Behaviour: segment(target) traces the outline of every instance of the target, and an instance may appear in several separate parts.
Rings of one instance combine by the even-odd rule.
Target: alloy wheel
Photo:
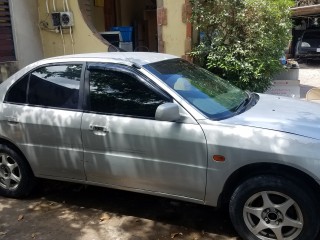
[[[292,240],[297,238],[301,232],[304,224],[301,210],[297,203],[291,198],[282,193],[273,191],[264,191],[255,194],[246,201],[243,211],[243,215],[245,223],[250,231],[259,239],[264,240]]]
[[[19,166],[15,160],[10,155],[3,153],[1,154],[0,155],[0,185],[3,189],[12,190],[16,189],[18,187],[21,180],[21,174]]]

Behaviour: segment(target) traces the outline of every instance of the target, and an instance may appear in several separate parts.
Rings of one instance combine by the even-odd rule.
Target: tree
[[[280,64],[279,60],[288,44],[291,37],[290,33],[291,25],[291,14],[290,7],[294,5],[293,0],[190,0],[193,8],[192,22],[202,34],[200,44],[194,48],[192,54],[199,63],[209,70],[228,80],[240,88],[261,92],[265,90],[270,86],[272,77],[283,68]]]

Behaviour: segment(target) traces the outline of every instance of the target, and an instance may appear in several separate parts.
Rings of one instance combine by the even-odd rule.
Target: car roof
[[[60,56],[49,58],[43,59],[33,63],[23,68],[14,74],[5,81],[0,85],[0,89],[9,87],[12,83],[27,73],[31,70],[43,65],[50,64],[72,62],[85,62],[116,63],[131,66],[135,64],[141,66],[152,63],[166,60],[178,58],[177,56],[166,54],[161,53],[141,52],[103,52],[101,53],[91,53],[68,55]]]
[[[152,63],[171,59],[178,58],[177,56],[166,54],[161,53],[139,52],[103,52],[101,53],[90,53],[70,55],[61,56],[45,59],[43,60],[48,62],[63,61],[86,61],[109,62],[115,62],[130,65],[134,64],[143,65]]]

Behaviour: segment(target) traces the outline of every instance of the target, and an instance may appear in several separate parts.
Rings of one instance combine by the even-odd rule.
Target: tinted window
[[[6,101],[13,103],[22,103],[22,104],[26,103],[27,90],[29,74],[15,83],[8,92],[6,96]]]
[[[29,104],[44,106],[48,106],[52,107],[74,109],[78,108],[79,92],[82,65],[80,64],[78,65],[63,65],[49,66],[41,68],[33,72],[30,76],[28,99]]]
[[[304,36],[303,34],[303,39],[320,39],[320,31],[316,31],[314,32],[305,32]]]
[[[91,70],[90,77],[90,102],[92,111],[113,114],[129,115],[134,116],[154,118],[156,109],[160,104],[167,102],[165,98],[152,90],[137,79],[129,75],[120,72],[96,70]]]

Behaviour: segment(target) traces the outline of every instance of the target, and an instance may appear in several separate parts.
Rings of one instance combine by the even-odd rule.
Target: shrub
[[[290,7],[294,4],[292,0],[190,0],[193,8],[192,22],[200,32],[204,33],[198,46],[193,49],[192,55],[202,66],[228,80],[235,85],[243,89],[254,91],[262,92],[270,86],[272,76],[283,69],[279,60],[288,44],[291,37],[290,33],[291,25],[291,12]]]

